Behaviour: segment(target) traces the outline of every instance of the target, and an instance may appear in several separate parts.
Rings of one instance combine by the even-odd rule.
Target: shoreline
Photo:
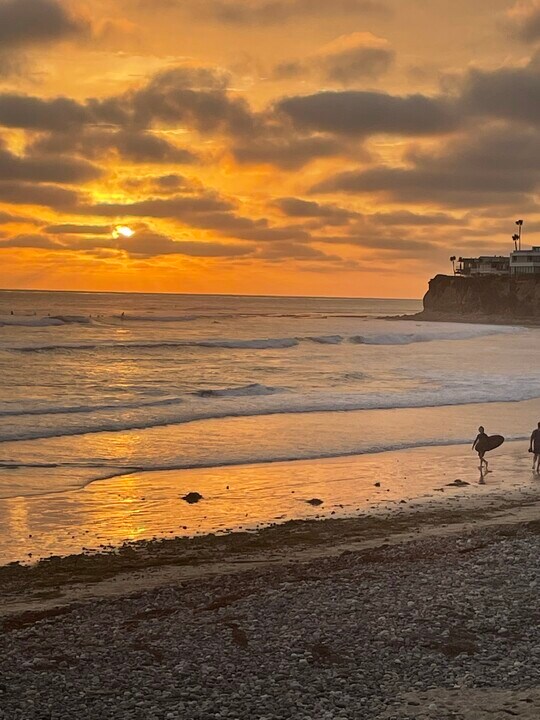
[[[410,315],[386,316],[379,318],[387,320],[416,321],[471,324],[514,326],[519,326],[535,328],[540,326],[540,320],[535,320],[530,317],[521,318],[517,317],[514,318],[501,315],[490,315],[474,314],[468,315],[460,313],[456,314],[448,313],[438,313],[423,311]]]
[[[481,485],[475,461],[468,445],[455,444],[351,455],[316,460],[304,459],[288,462],[236,465],[188,470],[167,470],[135,473],[89,484],[82,488],[54,494],[12,498],[0,502],[0,558],[3,565],[10,562],[34,563],[40,559],[112,551],[125,544],[177,537],[186,541],[213,534],[221,538],[237,531],[254,531],[292,521],[334,519],[400,518],[414,508],[432,512],[457,507],[490,506],[523,500],[524,496],[536,496],[540,490],[540,482],[531,474],[525,441],[507,442],[494,456],[495,464],[486,484]],[[479,408],[467,419],[472,428],[485,416],[485,409]],[[183,498],[193,491],[203,496],[200,502],[189,504]],[[454,424],[463,420],[458,412],[452,415]],[[451,425],[448,414],[444,414],[447,430]],[[491,409],[493,423],[496,415]]]
[[[0,566],[0,624],[13,616],[23,616],[29,612],[32,623],[60,609],[112,597],[122,597],[177,583],[197,581],[206,577],[231,575],[254,569],[266,569],[321,560],[350,552],[361,553],[369,549],[400,545],[423,539],[459,535],[491,528],[510,529],[535,528],[540,521],[540,487],[534,492],[522,490],[504,499],[500,496],[481,498],[452,498],[439,505],[411,501],[402,510],[354,517],[300,519],[272,524],[266,527],[220,535],[212,533],[194,537],[174,537],[126,542],[112,549],[42,559],[32,566],[16,562]]]

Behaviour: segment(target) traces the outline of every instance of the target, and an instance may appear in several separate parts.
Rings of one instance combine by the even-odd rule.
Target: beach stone
[[[180,498],[182,499],[189,504],[193,504],[198,503],[201,499],[202,501],[203,497],[200,493],[196,492],[191,492]]]
[[[318,498],[313,498],[311,499],[306,501],[306,503],[311,505],[314,506],[318,506],[322,505],[324,501]]]

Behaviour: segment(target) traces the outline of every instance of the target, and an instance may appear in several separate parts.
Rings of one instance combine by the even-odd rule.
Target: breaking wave
[[[82,325],[87,325],[92,324],[91,318],[84,316],[74,316],[62,315],[41,317],[37,316],[0,316],[0,327],[25,327],[29,328],[36,327],[56,327],[73,324]]]
[[[294,348],[304,341],[322,345],[339,345],[344,342],[357,345],[379,345],[384,346],[405,345],[438,341],[447,341],[470,340],[493,335],[501,335],[527,332],[524,328],[516,326],[476,326],[461,326],[457,329],[445,328],[439,330],[434,327],[411,333],[395,332],[384,333],[368,331],[364,334],[347,336],[337,335],[304,336],[277,338],[231,339],[222,338],[152,341],[116,341],[28,344],[4,344],[2,349],[19,352],[84,351],[125,349],[207,348],[239,350],[269,350]],[[49,324],[83,323],[82,318],[47,318]]]
[[[196,395],[200,397],[205,397],[209,398],[214,397],[218,398],[233,397],[252,397],[272,395],[285,391],[281,388],[270,387],[257,383],[253,383],[240,387],[234,387],[222,389],[217,389],[201,390],[194,393]]]

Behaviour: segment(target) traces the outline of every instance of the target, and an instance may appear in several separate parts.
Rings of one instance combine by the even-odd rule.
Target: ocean
[[[0,302],[0,500],[46,497],[86,489],[97,481],[109,482],[138,473],[156,473],[166,470],[214,469],[326,458],[342,458],[414,448],[471,442],[481,421],[489,433],[502,433],[509,439],[526,438],[540,417],[540,330],[520,327],[387,320],[382,317],[418,312],[422,303],[413,300],[253,297],[1,291]]]

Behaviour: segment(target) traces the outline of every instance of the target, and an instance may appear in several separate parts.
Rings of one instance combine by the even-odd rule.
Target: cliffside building
[[[517,250],[511,253],[510,258],[510,273],[513,275],[523,275],[540,274],[540,246],[534,246],[529,250]]]
[[[469,258],[459,257],[457,266],[455,270],[455,275],[468,276],[491,275],[507,275],[510,271],[510,258],[507,256],[482,256],[475,258]],[[539,253],[539,267],[540,269],[540,251]]]

